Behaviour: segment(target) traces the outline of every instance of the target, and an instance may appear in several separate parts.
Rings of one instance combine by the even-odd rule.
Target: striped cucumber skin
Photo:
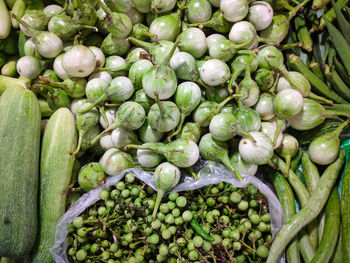
[[[342,185],[341,207],[342,219],[342,229],[343,237],[342,235],[343,253],[343,262],[350,262],[350,162],[349,160],[345,169],[344,174]],[[348,158],[350,157],[348,154]]]
[[[40,141],[40,126],[41,120],[39,104],[36,97],[32,92],[19,87],[13,87],[4,92],[0,99],[0,194],[0,256],[5,257],[20,257],[30,252],[34,244],[37,231],[37,202]]]
[[[69,154],[76,148],[77,134],[74,116],[68,108],[60,108],[52,115],[48,122],[44,133],[41,152],[40,179],[40,205],[39,232],[38,245],[32,262],[45,263],[54,262],[49,251],[54,244],[56,226],[57,222],[65,212],[66,196],[62,194],[67,188],[71,180],[73,166],[75,157]]]

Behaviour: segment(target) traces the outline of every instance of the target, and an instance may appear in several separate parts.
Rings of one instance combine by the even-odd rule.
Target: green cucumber
[[[36,97],[31,91],[18,87],[14,86],[3,93],[0,98],[0,177],[0,221],[0,256],[5,257],[21,257],[29,253],[34,246],[37,229],[37,203],[39,158],[40,144],[40,126],[41,120],[39,105]]]
[[[37,262],[43,263],[54,262],[49,251],[54,244],[56,225],[58,221],[65,211],[66,201],[66,195],[62,194],[67,188],[71,180],[73,166],[75,157],[69,153],[75,150],[77,138],[77,134],[74,117],[70,110],[66,108],[60,108],[52,115],[47,124],[45,130],[42,143],[40,170],[40,207],[39,232],[38,245],[34,254],[33,263]]]
[[[325,263],[329,262],[332,256],[334,251],[337,244],[340,227],[340,203],[339,196],[336,186],[332,192],[328,200],[325,210],[325,223],[323,235],[318,249],[314,257],[310,263]]]
[[[345,169],[344,174],[342,185],[341,207],[342,219],[342,231],[343,237],[342,235],[343,253],[343,262],[350,262],[350,162],[349,160]]]

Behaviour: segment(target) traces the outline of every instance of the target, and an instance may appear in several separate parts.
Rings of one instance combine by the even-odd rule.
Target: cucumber
[[[40,170],[40,212],[38,245],[34,254],[33,263],[37,262],[43,263],[54,262],[49,251],[54,244],[56,225],[58,221],[65,211],[66,199],[66,195],[62,194],[67,188],[71,180],[73,166],[75,157],[69,154],[76,148],[77,134],[74,117],[68,108],[60,108],[52,115],[47,124],[45,130],[42,143]]]
[[[325,263],[329,262],[332,256],[334,251],[337,244],[338,239],[340,230],[340,203],[339,196],[336,186],[332,192],[328,200],[325,210],[325,223],[323,235],[318,249],[314,257],[310,263]]]
[[[348,161],[347,165],[344,171],[344,175],[342,185],[341,207],[342,219],[342,231],[343,237],[342,235],[343,253],[343,262],[350,262],[350,161]]]
[[[37,229],[37,206],[38,176],[40,141],[40,108],[36,97],[31,91],[18,87],[14,86],[3,93],[0,98],[0,178],[0,239],[0,256],[5,257],[21,257],[29,253],[34,245]]]

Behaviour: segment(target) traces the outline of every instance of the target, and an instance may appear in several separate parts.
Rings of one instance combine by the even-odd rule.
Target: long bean
[[[316,253],[314,249],[314,247],[305,229],[302,229],[299,234],[299,249],[303,258],[305,263],[307,263],[311,262]]]
[[[330,196],[325,209],[325,223],[324,232],[319,248],[311,262],[312,263],[328,263],[333,254],[333,252],[337,244],[340,227],[340,206],[339,195],[336,187],[335,186]]]
[[[278,261],[287,245],[299,232],[303,228],[317,217],[322,210],[326,203],[335,183],[338,176],[339,172],[343,165],[345,158],[345,151],[341,150],[339,154],[338,159],[330,165],[328,167],[323,174],[315,190],[306,206],[288,222],[285,224],[277,235],[270,249],[270,252],[266,262],[269,263],[275,263]]]
[[[264,174],[268,176],[270,181],[273,185],[275,189],[279,200],[281,204],[284,217],[284,221],[287,222],[295,215],[296,211],[294,194],[292,189],[286,179],[281,173],[265,167],[262,167]],[[286,248],[286,254],[287,262],[299,263],[300,261],[298,239],[295,237]]]
[[[318,183],[320,179],[320,176],[318,170],[316,166],[311,160],[306,152],[303,152],[302,157],[302,164],[304,175],[306,186],[310,194],[312,194],[316,188]]]
[[[346,103],[348,102],[345,100],[329,88],[324,82],[314,75],[312,71],[301,61],[300,57],[296,56],[295,54],[291,54],[288,59],[288,63],[295,69],[299,72],[303,74],[310,82],[315,90],[319,93],[334,101],[334,102],[347,104]]]
[[[4,39],[7,38],[10,33],[11,27],[11,18],[4,0],[0,0],[0,39]]]
[[[293,189],[297,195],[298,198],[301,205],[301,207],[305,207],[309,201],[310,197],[310,195],[303,183],[293,171],[289,171],[288,178],[288,180]],[[315,221],[314,221],[307,225],[309,236],[314,247],[316,250],[318,243],[318,223],[316,219]],[[271,160],[274,165],[278,167],[281,171],[285,171],[285,162],[275,155],[274,155],[272,159]]]
[[[342,237],[342,228],[341,231],[340,231],[337,244],[336,249],[330,262],[333,263],[343,263],[343,254]]]
[[[345,99],[349,101],[350,101],[350,89],[343,81],[339,75],[335,70],[330,71],[330,67],[327,65],[325,65],[325,75],[327,79],[332,86],[335,91]]]
[[[333,44],[336,49],[338,54],[342,61],[348,73],[350,74],[350,47],[343,36],[340,32],[328,19],[324,17],[327,28]]]
[[[296,154],[291,162],[290,168],[293,172],[294,171],[299,167],[302,157],[302,153],[303,154],[302,148],[299,148],[297,154]]]

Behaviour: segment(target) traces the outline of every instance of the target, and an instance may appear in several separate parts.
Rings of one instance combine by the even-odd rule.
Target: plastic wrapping
[[[264,194],[268,200],[269,210],[271,217],[271,231],[273,236],[275,236],[281,228],[283,224],[283,214],[281,206],[276,196],[269,186],[256,177],[242,174],[244,179],[241,183],[227,168],[220,164],[212,162],[204,161],[194,167],[194,171],[198,174],[198,179],[196,182],[193,177],[188,175],[182,176],[180,183],[170,192],[179,192],[197,189],[212,184],[216,184],[222,182],[230,183],[236,187],[242,188],[250,184],[256,185],[260,192]],[[50,250],[56,263],[69,263],[66,253],[67,251],[67,228],[72,222],[74,218],[78,216],[90,206],[99,201],[99,192],[108,187],[115,184],[123,178],[125,174],[130,173],[147,184],[151,187],[156,190],[154,184],[153,173],[140,170],[140,169],[133,168],[125,170],[119,174],[108,178],[105,184],[98,187],[85,194],[73,204],[58,222],[56,229],[55,240],[54,246]],[[278,263],[285,263],[284,257]]]

